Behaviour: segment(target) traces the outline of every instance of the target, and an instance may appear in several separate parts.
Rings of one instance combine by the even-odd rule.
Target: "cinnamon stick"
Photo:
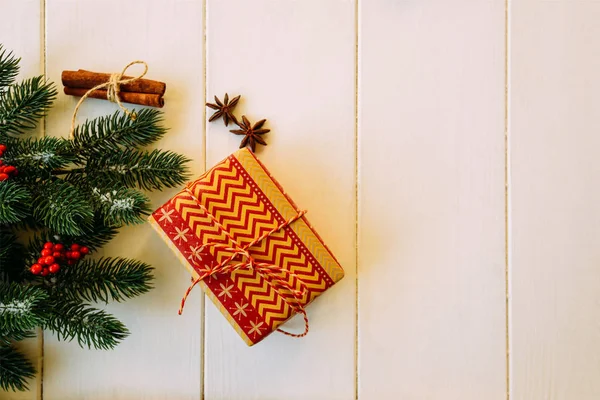
[[[145,93],[125,92],[121,91],[118,95],[121,102],[161,108],[164,106],[164,100],[163,96],[159,94]],[[83,96],[90,89],[82,88],[64,87],[64,92],[66,95],[79,96]],[[107,91],[100,89],[92,92],[87,97],[107,100]]]
[[[77,88],[90,89],[100,84],[108,82],[111,74],[88,71],[79,69],[78,71],[63,71],[61,77],[63,86],[73,88]],[[139,79],[133,82],[120,85],[120,92],[130,92],[151,94],[164,95],[166,88],[166,84],[158,81],[146,79]],[[121,78],[125,79],[132,78],[129,76],[124,76]]]

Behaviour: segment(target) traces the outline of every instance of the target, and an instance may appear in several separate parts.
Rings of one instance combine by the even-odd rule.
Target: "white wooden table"
[[[44,73],[59,84],[61,70],[81,68],[115,72],[131,60],[144,59],[150,66],[149,77],[168,82],[165,114],[170,133],[159,145],[192,157],[195,175],[236,149],[239,141],[220,124],[207,124],[204,102],[215,94],[243,94],[239,110],[254,119],[266,117],[272,130],[258,155],[302,207],[310,210],[310,219],[346,268],[347,277],[310,308],[311,334],[300,341],[277,334],[248,349],[211,303],[195,290],[182,317],[175,313],[190,276],[148,225],[127,229],[106,249],[107,253],[143,259],[156,267],[156,290],[135,300],[106,307],[126,323],[133,334],[114,351],[81,350],[76,344],[59,342],[49,333],[25,345],[43,368],[28,393],[0,393],[0,398],[57,400],[102,399],[453,400],[591,400],[600,399],[600,190],[596,190],[600,176],[600,1],[591,0],[252,0],[0,0],[0,41],[22,57],[22,76]],[[40,134],[66,136],[76,99],[60,95]],[[117,107],[107,102],[89,99],[80,111],[79,119],[110,113]],[[153,195],[156,206],[168,199],[175,191]]]

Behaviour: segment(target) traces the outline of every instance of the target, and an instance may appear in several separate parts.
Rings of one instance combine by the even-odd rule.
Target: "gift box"
[[[151,224],[192,274],[193,283],[186,293],[198,282],[207,295],[248,345],[256,344],[277,329],[292,336],[303,336],[309,331],[305,307],[344,276],[343,269],[303,214],[251,151],[242,149],[223,160],[199,178],[192,182],[150,216]],[[304,332],[294,333],[284,331],[280,326],[297,313],[303,314],[306,326]]]

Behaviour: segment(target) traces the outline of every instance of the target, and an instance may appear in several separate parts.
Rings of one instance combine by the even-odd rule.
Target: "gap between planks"
[[[505,310],[506,364],[506,399],[510,400],[511,396],[511,370],[510,361],[511,361],[510,314],[511,303],[510,298],[511,289],[510,280],[511,275],[510,272],[511,249],[510,242],[511,216],[510,209],[510,175],[511,171],[510,164],[510,104],[509,106],[510,91],[510,0],[505,0],[505,13],[504,17],[505,37],[505,50],[504,103],[504,122],[505,170],[505,199],[505,272]]]
[[[201,324],[200,331],[201,335],[200,352],[200,399],[205,400],[205,389],[206,385],[205,378],[205,369],[206,323],[206,296],[202,290],[202,305],[200,313],[201,315]],[[202,0],[202,31],[203,73],[203,104],[206,104],[207,100],[207,0]],[[207,171],[207,153],[206,149],[207,145],[207,128],[206,107],[203,105],[202,110],[203,121],[202,125],[203,135],[202,146],[204,165],[204,171]]]
[[[359,66],[360,32],[359,28],[360,24],[359,12],[359,0],[355,0],[354,15],[354,22],[355,34],[354,38],[355,50],[354,64],[355,72],[354,86],[355,92],[354,104],[355,120],[355,172],[355,266],[355,350],[355,369],[354,384],[355,400],[359,400],[359,326],[359,280],[359,227],[360,223],[359,218],[359,204],[360,198],[359,193],[359,165],[360,167],[359,152],[360,139],[359,130],[359,106],[360,102],[359,95],[360,71]]]
[[[40,18],[41,48],[41,54],[42,72],[45,78],[47,75],[47,57],[46,53],[47,47],[47,24],[46,17],[47,13],[46,6],[46,0],[40,0]],[[38,347],[39,349],[40,359],[37,364],[38,368],[39,379],[37,383],[38,387],[38,400],[43,400],[44,396],[43,392],[44,384],[44,350],[45,346],[44,337],[44,330],[40,328],[38,329],[39,341]],[[45,114],[41,121],[42,127],[42,137],[46,137],[46,118]]]

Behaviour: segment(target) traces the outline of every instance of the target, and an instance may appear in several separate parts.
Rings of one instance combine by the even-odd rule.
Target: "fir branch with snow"
[[[33,335],[37,328],[53,331],[60,340],[74,340],[82,346],[110,350],[130,333],[123,323],[94,304],[125,300],[145,293],[151,289],[152,267],[140,261],[115,257],[94,258],[93,254],[113,238],[122,226],[142,223],[152,210],[145,190],[157,190],[179,186],[187,180],[186,158],[173,152],[156,149],[148,151],[142,148],[156,142],[166,133],[160,112],[152,109],[137,110],[135,120],[121,112],[87,121],[75,128],[72,139],[52,137],[26,137],[25,133],[32,129],[47,112],[57,94],[54,85],[40,76],[16,82],[20,60],[0,45],[0,389],[27,390],[27,381],[35,375],[33,363],[20,352],[18,342]]]

